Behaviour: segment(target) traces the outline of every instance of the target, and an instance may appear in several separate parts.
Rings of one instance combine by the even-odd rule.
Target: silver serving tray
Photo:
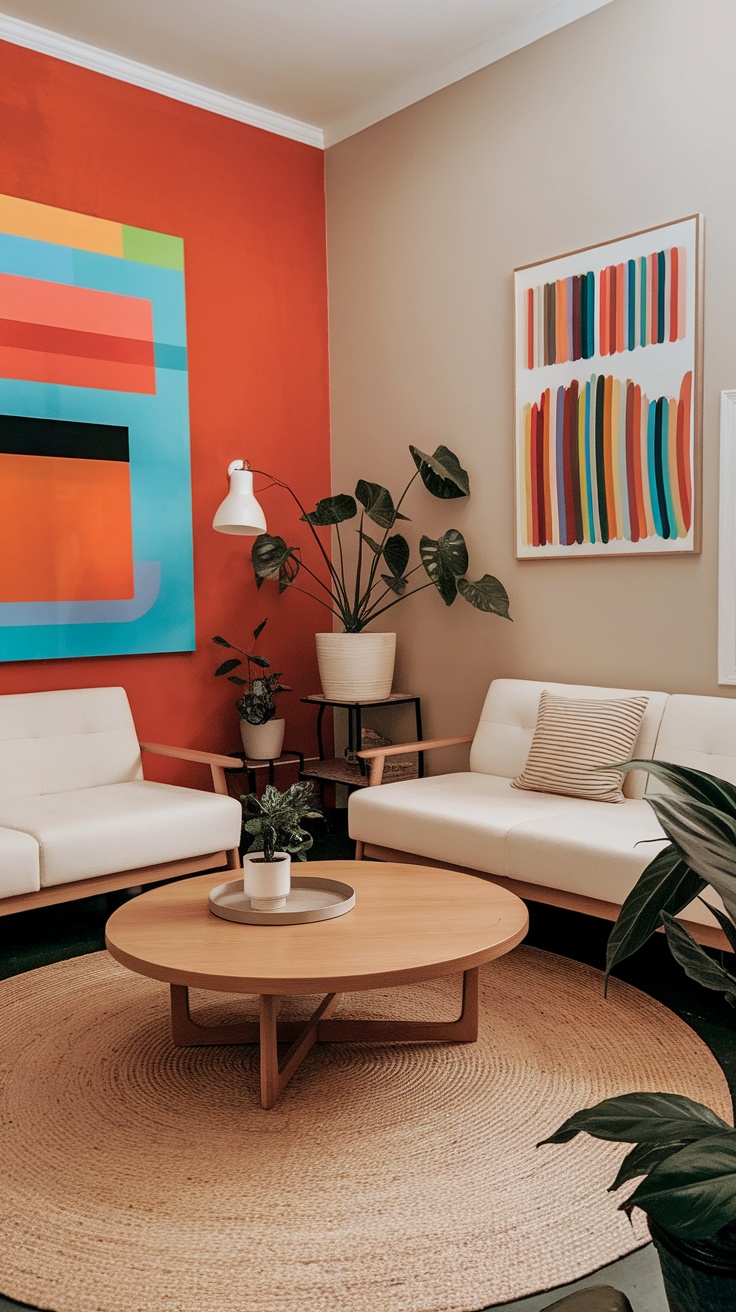
[[[338,917],[352,910],[355,904],[355,891],[351,885],[334,880],[314,877],[292,876],[290,892],[282,909],[274,911],[259,911],[252,908],[250,899],[244,894],[242,878],[216,886],[209,893],[209,908],[212,913],[227,920],[249,924],[281,925],[314,922]]]

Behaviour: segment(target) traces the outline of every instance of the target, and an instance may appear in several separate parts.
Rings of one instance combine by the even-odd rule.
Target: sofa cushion
[[[0,824],[25,831],[41,846],[41,886],[49,886],[233,848],[238,845],[242,820],[241,804],[235,799],[214,793],[141,780],[127,783],[0,801]]]
[[[623,903],[643,871],[667,840],[649,804],[645,800],[629,799],[616,809],[593,802],[577,802],[577,809],[542,818],[532,817],[514,826],[507,838],[505,874],[511,878],[617,904]],[[699,901],[694,900],[682,914],[685,919],[714,926],[716,920]],[[724,905],[715,890],[708,889],[704,896],[721,911]]]
[[[626,699],[574,698],[556,696],[545,689],[541,693],[537,721],[528,757],[523,770],[513,781],[513,787],[561,794],[611,803],[621,803],[624,799],[622,788],[624,774],[621,770],[601,769],[602,765],[613,765],[630,759],[647,703],[647,697],[635,697]]]
[[[38,891],[40,887],[40,852],[38,843],[35,838],[23,832],[9,828],[0,828],[0,897],[7,897]]]
[[[122,687],[109,687],[0,695],[0,798],[20,798],[135,780],[143,777],[137,737],[126,693]]]
[[[496,679],[490,685],[470,752],[470,770],[512,779],[522,771],[528,755],[536,722],[541,692],[545,689],[559,696],[609,699],[642,695],[649,699],[633,754],[640,758],[651,758],[668,695],[662,692],[596,687],[515,679]],[[627,774],[623,788],[626,797],[643,797],[647,777],[638,770]]]
[[[615,903],[622,902],[654,855],[667,841],[647,801],[627,798],[620,806],[551,794],[513,789],[511,780],[466,771],[368,788],[352,794],[349,803],[349,830],[351,838],[408,853],[442,862]],[[693,902],[685,914],[686,918],[708,924],[716,923],[701,903]],[[711,889],[706,895],[720,909],[723,903]]]
[[[657,759],[701,770],[736,784],[736,698],[674,694],[669,698],[658,733],[654,755]],[[666,786],[653,776],[649,776],[647,792],[664,790]]]

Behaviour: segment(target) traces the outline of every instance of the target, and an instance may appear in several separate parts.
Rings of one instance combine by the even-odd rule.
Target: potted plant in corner
[[[263,533],[254,539],[251,559],[258,588],[267,580],[278,581],[280,592],[292,587],[309,595],[342,624],[342,631],[316,634],[318,662],[324,695],[331,700],[378,700],[391,694],[396,641],[395,633],[380,632],[365,633],[366,628],[400,602],[426,588],[434,587],[447,607],[453,604],[458,595],[478,610],[509,618],[509,597],[498,579],[486,573],[475,582],[468,578],[469,557],[463,534],[451,527],[437,539],[422,534],[418,544],[418,563],[413,563],[410,543],[396,525],[408,518],[401,510],[417,477],[431,495],[442,501],[468,497],[470,479],[453,452],[441,445],[430,455],[410,445],[415,471],[396,502],[386,487],[360,479],[352,496],[344,493],[321,499],[313,511],[307,511],[289,486],[276,478],[272,482],[286,489],[297,503],[310,530],[327,580],[303,560],[300,547],[289,546],[283,537]],[[357,541],[348,561],[340,526],[356,520]],[[332,560],[317,530],[334,527],[337,547],[336,563]]]
[[[710,1109],[683,1096],[664,1093],[632,1093],[608,1099],[569,1118],[545,1143],[566,1143],[580,1132],[632,1145],[610,1189],[614,1190],[636,1178],[641,1180],[621,1206],[628,1214],[637,1206],[647,1214],[650,1230],[658,1251],[671,1312],[732,1312],[736,1305],[736,1130]],[[724,995],[732,1006],[736,1005],[736,976],[713,959],[674,917],[709,885],[721,895],[726,913],[706,902],[736,952],[736,786],[706,773],[657,761],[630,761],[624,769],[643,768],[663,779],[670,792],[646,796],[670,842],[651,862],[624,903],[609,940],[606,979],[615,965],[633,953],[663,924],[671,952],[690,978]]]
[[[255,760],[272,760],[278,758],[282,749],[285,726],[284,718],[276,718],[275,697],[282,692],[291,691],[289,687],[280,683],[281,675],[277,673],[253,675],[253,668],[262,671],[270,668],[270,663],[264,656],[248,653],[220,636],[215,636],[212,641],[245,657],[245,679],[232,672],[244,664],[240,657],[230,658],[222,663],[215,672],[215,677],[226,675],[230,682],[245,690],[235,702],[240,716],[241,739],[246,757]],[[265,618],[252,633],[256,642],[267,622]]]
[[[310,780],[296,783],[283,793],[272,785],[267,785],[261,798],[252,793],[241,797],[244,815],[244,830],[253,837],[248,853],[243,857],[244,891],[254,910],[267,911],[279,910],[285,905],[291,886],[291,855],[305,861],[306,851],[313,845],[313,837],[301,826],[304,819],[322,819],[322,812],[313,805],[313,786]]]

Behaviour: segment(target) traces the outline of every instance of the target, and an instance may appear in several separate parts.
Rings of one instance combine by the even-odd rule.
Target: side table
[[[407,704],[413,705],[416,731],[416,741],[422,741],[421,699],[418,695],[394,693],[383,699],[359,702],[329,699],[321,695],[311,695],[300,699],[303,703],[318,706],[317,731],[319,759],[307,761],[301,772],[303,777],[314,779],[321,785],[326,782],[341,784],[350,788],[367,786],[369,773],[366,761],[350,759],[362,748],[362,716],[365,709],[389,707]],[[328,707],[345,710],[347,714],[348,740],[348,757],[325,758],[323,732],[323,717]],[[418,753],[416,766],[412,760],[397,762],[395,757],[395,778],[412,778],[424,775],[424,753]]]
[[[247,757],[243,752],[230,754],[239,757],[243,765],[224,770],[226,775],[245,773],[247,777],[249,792],[255,792],[257,772],[264,769],[268,770],[268,784],[275,784],[275,767],[288,764],[298,764],[300,776],[304,770],[305,762],[304,753],[283,748],[281,755],[277,758],[269,760],[263,760]]]

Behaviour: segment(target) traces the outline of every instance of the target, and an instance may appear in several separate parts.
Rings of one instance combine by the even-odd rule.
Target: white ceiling
[[[55,0],[1,0],[0,36],[221,112],[318,145],[330,145],[610,2],[606,0],[203,0]]]

